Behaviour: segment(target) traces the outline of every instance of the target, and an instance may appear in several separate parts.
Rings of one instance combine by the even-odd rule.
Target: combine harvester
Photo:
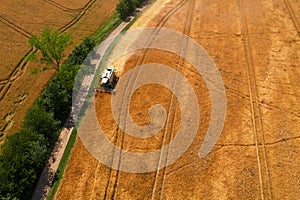
[[[95,88],[96,92],[99,91],[97,92],[113,93],[116,85],[119,78],[116,76],[115,71],[115,67],[113,66],[108,66],[103,72],[101,76],[101,79],[99,84],[97,88]]]

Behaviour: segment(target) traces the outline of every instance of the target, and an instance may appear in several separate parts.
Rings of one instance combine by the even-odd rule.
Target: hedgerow
[[[59,68],[54,77],[50,80],[42,93],[37,99],[32,107],[26,113],[22,127],[20,131],[7,137],[0,156],[0,199],[30,199],[38,179],[44,167],[57,139],[60,129],[68,117],[71,110],[72,102],[72,94],[74,82],[80,65],[95,46],[95,44],[92,39],[86,37],[80,45],[76,47],[63,64]]]

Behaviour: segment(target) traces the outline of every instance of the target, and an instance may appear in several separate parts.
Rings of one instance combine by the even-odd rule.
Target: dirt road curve
[[[300,95],[300,39],[299,34],[300,2],[296,0],[255,0],[251,1],[241,0],[157,0],[135,24],[135,27],[148,26],[166,27],[189,35],[205,48],[213,59],[220,71],[225,85],[227,98],[227,111],[224,129],[213,151],[206,158],[198,159],[198,152],[207,130],[210,119],[211,104],[208,89],[201,76],[196,74],[193,66],[173,54],[156,50],[145,50],[135,53],[125,64],[124,73],[135,66],[147,63],[160,63],[170,66],[186,77],[196,93],[201,113],[197,135],[189,149],[174,164],[152,173],[136,174],[112,170],[96,160],[86,149],[78,138],[60,187],[55,199],[300,199]],[[169,112],[166,127],[154,136],[148,139],[135,138],[125,134],[118,128],[112,116],[110,104],[110,94],[101,94],[96,97],[96,105],[98,121],[109,139],[117,145],[127,150],[138,152],[145,152],[157,149],[171,141],[179,128],[180,106],[175,98],[169,90],[157,85],[149,85],[138,88],[131,99],[130,114],[137,124],[146,126],[149,122],[148,108],[157,103],[162,105]],[[127,90],[132,88],[129,83]],[[136,77],[130,81],[134,82]]]

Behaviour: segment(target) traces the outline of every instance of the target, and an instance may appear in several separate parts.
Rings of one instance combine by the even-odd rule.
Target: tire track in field
[[[277,144],[284,143],[295,140],[300,139],[300,135],[298,136],[291,137],[287,137],[277,140],[276,140],[272,142],[268,142],[264,144],[260,143],[258,145],[262,146],[260,145],[272,146]],[[217,145],[219,149],[225,147],[253,147],[257,144],[255,143],[248,143],[250,144],[244,143],[245,144],[241,143],[227,143],[223,144],[217,144],[216,147]]]
[[[64,26],[59,29],[60,32],[63,33],[79,21],[85,14],[89,9],[97,0],[90,0],[76,16],[68,23]]]
[[[90,198],[88,199],[96,199],[95,192],[95,190],[97,182],[97,174],[99,170],[100,167],[98,166],[100,165],[99,160],[96,166],[96,169],[94,175],[93,186]]]
[[[118,175],[120,174],[119,170],[113,170],[111,169],[107,185],[105,189],[104,199],[114,199],[116,196],[116,191],[120,176]],[[181,8],[184,4],[188,2],[188,0],[182,0],[164,16],[162,18],[155,27],[159,28],[155,30],[149,37],[148,42],[147,40],[147,45],[150,45],[153,41],[157,35],[159,31],[173,14]],[[133,87],[139,72],[138,68],[134,67],[131,74],[129,79],[127,80],[131,80],[126,83],[125,88],[125,94],[121,101],[121,105],[126,105],[124,102],[126,98],[131,92],[131,90]],[[124,137],[125,135],[121,133],[121,131],[118,127],[117,131],[116,138],[113,142],[114,143],[122,149],[123,149],[124,145]],[[144,63],[145,61],[146,56],[148,55],[149,49],[144,49],[146,50],[140,50],[140,52],[135,64],[135,66],[138,66]],[[118,162],[118,166],[120,169],[122,157],[120,156],[120,152],[113,152],[113,161],[117,155],[119,159]],[[126,113],[127,111],[127,106],[123,106],[121,107],[126,109],[125,110]],[[120,114],[121,113],[125,112],[121,109],[121,110]],[[120,121],[117,123],[120,124]],[[119,119],[121,119],[120,116]],[[126,119],[125,122],[126,124]]]
[[[64,11],[69,12],[79,12],[83,10],[85,9],[83,8],[85,7],[76,9],[68,8],[54,1],[50,0],[43,0],[46,2],[49,4],[50,4],[55,7]]]
[[[300,29],[299,20],[297,20],[297,18],[293,9],[288,0],[283,0],[284,3],[287,9],[288,13],[290,16],[294,26],[298,34],[299,37],[300,35]]]
[[[31,54],[36,52],[37,50],[33,48],[31,48],[21,59],[19,62],[7,78],[0,81],[2,85],[0,85],[0,103],[6,95],[14,82],[20,78],[26,69],[27,64],[28,62],[27,57]],[[74,18],[69,22],[65,25],[59,29],[60,33],[64,33],[66,31],[80,20],[90,8],[97,0],[90,0]],[[6,121],[2,127],[0,127],[1,132],[5,132],[11,120],[10,121]],[[22,31],[25,33],[23,34],[28,33],[28,32],[22,29],[18,29],[17,25],[14,27],[18,30],[15,31]],[[12,22],[11,24],[10,22],[10,26],[13,26]],[[9,21],[5,22],[8,23]],[[30,38],[30,35],[26,35],[29,36]]]
[[[242,29],[243,42],[245,54],[246,62],[246,68],[248,83],[250,102],[252,123],[253,127],[253,131],[255,142],[256,154],[258,167],[259,179],[260,185],[261,199],[272,199],[272,193],[271,184],[268,166],[267,161],[267,157],[265,147],[263,126],[262,122],[258,97],[257,87],[253,62],[253,60],[250,42],[247,23],[247,18],[245,12],[245,6],[243,0],[238,0],[238,6],[239,10]]]
[[[0,90],[0,103],[4,97],[15,80],[17,80],[23,73],[27,63],[26,58],[32,53],[37,51],[33,48],[31,48],[20,61],[17,66],[10,74],[8,78],[6,79],[1,80],[1,83],[3,87]]]
[[[166,150],[166,159],[163,161],[162,158],[164,154],[162,150],[160,156],[157,166],[157,168],[155,178],[152,191],[151,198],[152,200],[159,199],[163,199],[164,184],[165,184],[167,168],[169,167],[167,165],[169,153],[169,145]],[[175,125],[175,120],[177,112],[177,104],[176,97],[172,91],[171,96],[171,97],[169,101],[169,106],[167,116],[167,120],[165,132],[163,138],[161,145],[162,148],[165,143],[170,143],[172,138],[174,134],[174,130],[173,129]],[[183,39],[180,51],[180,55],[177,62],[176,76],[174,80],[173,87],[174,92],[175,91],[181,88],[176,87],[177,83],[177,75],[180,71],[183,72],[184,70],[184,58],[186,54],[186,49],[188,42],[188,40],[184,41],[184,36]],[[189,36],[195,4],[195,0],[190,0],[188,10],[187,12],[183,34]],[[160,170],[159,170],[162,162],[163,162],[165,167],[162,170],[162,174],[160,177],[159,174]],[[168,127],[170,127],[170,129],[168,132]]]
[[[10,21],[2,16],[0,16],[0,21],[12,29],[19,33],[28,38],[30,38],[31,34],[32,33],[30,33],[24,29],[17,25],[13,22]]]

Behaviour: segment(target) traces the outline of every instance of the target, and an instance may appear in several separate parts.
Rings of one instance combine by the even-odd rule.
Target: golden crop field
[[[187,151],[175,162],[163,168],[159,168],[161,162],[168,162],[168,154],[141,164],[157,166],[157,170],[149,173],[132,173],[120,170],[123,163],[125,168],[131,158],[124,153],[121,157],[121,150],[114,151],[111,161],[119,164],[117,169],[112,169],[93,157],[83,140],[78,137],[57,194],[55,199],[300,199],[300,177],[300,139],[300,92],[299,65],[300,40],[299,36],[300,4],[298,0],[249,0],[158,0],[135,22],[134,27],[163,27],[181,32],[197,41],[210,55],[220,71],[226,90],[227,109],[223,131],[214,148],[206,157],[199,159],[198,154],[210,122],[212,105],[209,90],[206,83],[191,64],[182,60],[170,52],[148,49],[133,54],[124,65],[124,74],[132,68],[136,73],[129,79],[125,88],[127,94],[135,90],[130,100],[129,111],[131,117],[139,126],[146,126],[150,124],[149,107],[160,103],[167,113],[166,125],[156,134],[148,138],[134,137],[119,127],[112,115],[111,94],[102,93],[95,96],[95,108],[98,121],[106,136],[113,144],[128,151],[141,153],[160,150],[174,138],[180,125],[179,103],[169,90],[156,84],[147,85],[134,90],[135,83],[141,81],[143,74],[139,72],[136,66],[149,63],[159,63],[174,68],[186,77],[195,92],[201,112],[197,135]],[[121,112],[127,112],[126,102],[120,106]],[[97,132],[92,125],[87,130]],[[149,34],[148,38],[156,38],[155,34]],[[129,122],[123,119],[125,129]],[[155,76],[156,71],[146,76]],[[182,45],[184,49],[184,39]]]

